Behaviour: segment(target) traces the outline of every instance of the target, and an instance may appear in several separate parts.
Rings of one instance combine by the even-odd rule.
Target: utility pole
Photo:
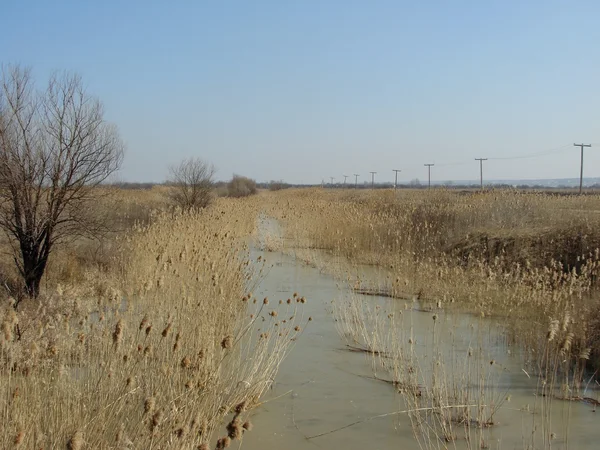
[[[574,144],[574,146],[582,148],[581,149],[581,158],[580,175],[580,179],[579,194],[581,195],[582,194],[582,190],[583,170],[583,165],[584,147],[591,147],[591,144]]]
[[[347,175],[343,175],[344,179],[343,185],[345,188],[346,184],[346,180],[348,177]]]
[[[482,191],[483,189],[483,168],[482,170],[483,165],[483,161],[487,161],[487,158],[476,158],[474,159],[480,162],[480,184]]]
[[[397,186],[397,180],[398,172],[401,172],[401,170],[397,169],[392,169],[395,173],[395,177],[394,190],[396,190]]]
[[[331,181],[331,185],[333,188],[333,184],[335,179],[334,177],[330,177]]]
[[[357,180],[359,176],[359,174],[354,174],[355,178],[355,189],[357,189]]]
[[[372,189],[374,189],[374,175],[378,172],[370,172],[372,176]]]
[[[432,188],[431,187],[431,167],[435,165],[436,164],[425,164],[423,165],[428,167],[428,189]]]

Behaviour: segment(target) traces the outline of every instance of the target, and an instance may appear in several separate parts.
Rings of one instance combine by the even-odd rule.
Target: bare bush
[[[52,76],[45,91],[37,93],[29,70],[15,66],[3,69],[0,93],[0,227],[9,237],[14,260],[29,296],[37,297],[50,254],[56,244],[83,235],[96,236],[105,229],[105,222],[88,206],[99,194],[97,187],[119,168],[123,158],[124,147],[115,127],[104,121],[102,105],[98,99],[86,93],[81,79],[78,75],[64,74]]]
[[[213,178],[216,171],[213,165],[198,158],[190,158],[184,160],[177,165],[170,168],[170,176],[168,181],[171,186],[168,195],[173,204],[185,211],[196,210],[205,208],[212,202]]]
[[[228,196],[233,197],[246,197],[257,193],[257,185],[255,181],[247,177],[242,176],[238,175],[234,175],[231,181],[227,184]]]

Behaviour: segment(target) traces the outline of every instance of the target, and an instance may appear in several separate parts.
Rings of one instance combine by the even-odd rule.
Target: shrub
[[[231,181],[227,185],[228,197],[246,197],[257,193],[257,185],[255,181],[249,178],[242,176],[238,175],[234,175]]]
[[[288,188],[290,187],[290,185],[281,181],[274,181],[274,180],[269,183],[269,190],[272,191],[276,191]]]
[[[171,187],[168,194],[171,201],[174,205],[185,211],[202,209],[207,207],[212,200],[213,178],[216,170],[213,165],[198,158],[191,158],[182,161],[179,165],[170,167],[170,176],[168,181]]]

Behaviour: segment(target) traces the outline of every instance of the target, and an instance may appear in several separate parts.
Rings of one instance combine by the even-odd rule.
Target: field
[[[39,300],[20,299],[14,294],[18,281],[9,257],[0,264],[5,290],[1,313],[0,419],[4,425],[0,440],[0,448],[224,448],[245,438],[245,446],[262,446],[243,435],[252,428],[251,415],[269,415],[259,407],[277,379],[278,371],[311,319],[302,313],[306,299],[311,302],[310,286],[272,300],[254,295],[272,269],[263,255],[294,255],[294,264],[316,266],[342,286],[324,323],[335,329],[346,348],[366,356],[374,377],[388,382],[391,396],[398,396],[402,405],[395,419],[408,421],[419,448],[480,448],[488,446],[498,414],[502,414],[508,394],[500,386],[500,368],[512,367],[533,383],[532,432],[517,430],[525,448],[566,448],[568,440],[562,427],[559,435],[553,408],[597,402],[594,386],[600,363],[600,307],[597,294],[600,257],[600,195],[571,196],[540,192],[423,190],[358,190],[290,189],[238,198],[218,198],[204,211],[183,214],[168,207],[163,186],[144,190],[111,190],[96,207],[114,223],[113,230],[97,242],[78,238],[53,253]],[[428,319],[413,321],[412,312]],[[264,230],[266,217],[273,229]]]

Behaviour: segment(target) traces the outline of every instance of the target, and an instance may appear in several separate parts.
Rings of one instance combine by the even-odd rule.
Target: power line
[[[570,143],[566,145],[552,149],[538,152],[524,155],[509,157],[491,157],[487,159],[494,160],[507,160],[526,159],[531,158],[542,157],[547,156],[553,154],[562,153],[566,149],[570,147]]]

